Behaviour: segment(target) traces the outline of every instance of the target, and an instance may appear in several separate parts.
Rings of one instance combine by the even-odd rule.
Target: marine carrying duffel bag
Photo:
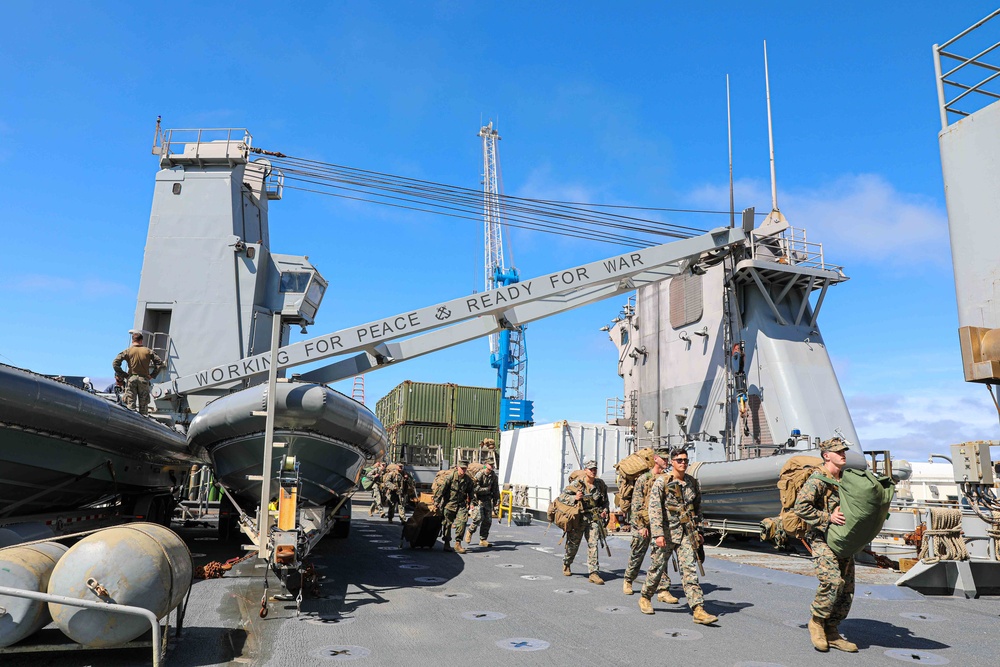
[[[845,524],[841,526],[831,523],[827,531],[826,539],[827,543],[839,558],[849,558],[863,550],[880,532],[887,518],[890,504],[896,487],[889,476],[876,476],[871,470],[844,469],[839,483],[824,479],[839,486],[840,509],[845,514]]]

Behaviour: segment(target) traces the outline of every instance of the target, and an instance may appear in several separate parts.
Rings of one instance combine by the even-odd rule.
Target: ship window
[[[308,285],[311,274],[307,272],[285,272],[281,274],[280,292],[285,293],[304,293]]]
[[[701,319],[703,312],[703,276],[699,274],[684,273],[670,279],[669,288],[669,315],[671,327],[677,329],[694,323]]]
[[[621,345],[627,345],[629,341],[629,333],[628,329],[623,327],[621,330]]]
[[[319,305],[324,293],[324,286],[318,281],[314,281],[310,286],[306,298],[315,305]]]

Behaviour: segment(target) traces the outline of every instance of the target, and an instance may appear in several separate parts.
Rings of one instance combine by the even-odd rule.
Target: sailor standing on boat
[[[135,331],[132,335],[132,345],[117,355],[113,362],[113,366],[117,380],[125,384],[124,402],[129,409],[137,409],[140,414],[147,415],[150,398],[150,380],[162,370],[165,364],[152,350],[144,346],[142,333]],[[123,371],[122,366],[123,361],[128,364],[128,372]]]
[[[853,557],[839,558],[826,542],[826,532],[830,524],[844,525],[847,519],[840,509],[838,481],[846,464],[846,452],[848,448],[841,438],[833,438],[820,443],[820,450],[824,465],[805,481],[797,496],[793,510],[809,527],[806,537],[813,556],[819,584],[811,609],[812,615],[808,625],[811,641],[818,651],[826,652],[830,648],[853,653],[858,651],[858,647],[841,636],[838,629],[840,622],[847,617],[852,603],[855,586],[855,567]]]
[[[666,472],[670,456],[668,448],[659,448],[654,452],[652,469],[639,476],[635,483],[630,512],[630,525],[632,536],[630,547],[630,558],[624,574],[623,591],[625,595],[633,595],[633,582],[637,576],[651,542],[648,511],[648,501],[650,488],[657,478]],[[659,585],[658,600],[674,605],[679,600],[669,593],[670,580],[665,568]]]
[[[698,579],[697,566],[701,536],[698,528],[702,523],[700,486],[697,479],[687,474],[689,459],[688,454],[684,448],[674,448],[671,452],[672,472],[655,480],[650,491],[648,506],[650,530],[655,546],[652,553],[651,562],[639,600],[640,610],[646,614],[654,614],[651,600],[672,553],[676,552],[681,572],[683,589],[695,623],[709,625],[717,622],[718,618],[704,610],[704,596]]]
[[[602,586],[604,581],[599,574],[598,547],[603,538],[604,523],[608,519],[609,503],[607,487],[604,481],[597,476],[598,470],[596,460],[585,461],[583,478],[575,480],[568,485],[560,497],[560,501],[568,505],[579,503],[581,507],[581,520],[576,527],[566,532],[565,554],[563,560],[563,573],[566,577],[571,575],[570,567],[578,551],[582,540],[586,539],[588,547],[587,562],[590,582]]]

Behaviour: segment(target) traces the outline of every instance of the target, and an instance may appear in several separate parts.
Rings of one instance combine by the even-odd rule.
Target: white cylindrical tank
[[[111,612],[115,604],[142,607],[162,618],[181,603],[190,588],[192,580],[192,566],[190,552],[181,538],[170,530],[157,524],[135,523],[101,531],[85,538],[68,550],[53,572],[49,582],[48,593],[86,600],[108,602],[109,611],[50,603],[49,608],[54,622],[71,639],[86,646],[95,648],[117,646],[141,636],[150,626],[144,617]]]
[[[46,592],[51,574],[62,555],[66,553],[68,547],[52,542],[0,549],[0,586],[36,592]],[[46,603],[19,597],[0,595],[0,648],[11,645],[29,636],[49,623],[50,617]]]

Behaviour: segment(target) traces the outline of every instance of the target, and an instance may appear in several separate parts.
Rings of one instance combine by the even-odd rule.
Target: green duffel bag
[[[826,541],[836,555],[841,558],[849,558],[862,551],[880,532],[887,518],[890,504],[894,495],[894,484],[889,476],[877,476],[870,470],[844,469],[839,483],[824,476],[824,481],[836,484],[839,488],[840,508],[846,519],[845,525],[840,526],[831,523],[827,531]]]

